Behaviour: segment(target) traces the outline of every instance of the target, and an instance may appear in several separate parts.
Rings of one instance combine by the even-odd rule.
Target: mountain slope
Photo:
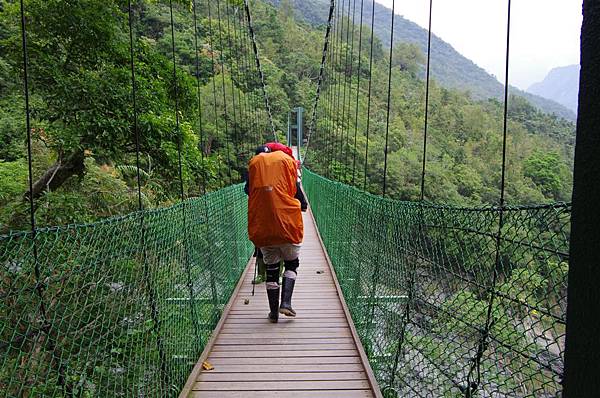
[[[470,92],[474,98],[482,99],[489,98],[503,98],[503,85],[483,69],[459,53],[449,44],[433,34],[432,39],[432,53],[431,72],[433,77],[444,87],[453,88]],[[399,15],[395,15],[394,26],[394,42],[415,42],[425,54],[427,50],[428,31]],[[328,15],[329,1],[325,0],[287,0],[293,6],[297,16],[309,23],[315,25],[326,23],[326,19]],[[571,110],[556,102],[518,89],[511,86],[511,94],[522,96],[546,113],[553,113],[568,120],[575,121],[575,115]],[[391,10],[375,2],[375,33],[385,46],[389,46],[390,42]],[[372,0],[364,0],[363,24],[368,25],[371,19]],[[286,0],[266,0],[277,7]]]
[[[527,91],[533,94],[556,101],[570,109],[577,113],[578,101],[579,75],[580,65],[570,65],[568,66],[555,68],[550,71],[543,81],[536,83],[529,87]]]

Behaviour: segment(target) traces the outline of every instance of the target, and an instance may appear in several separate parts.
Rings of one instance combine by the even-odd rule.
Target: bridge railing
[[[570,214],[570,204],[504,208],[503,226],[498,240],[499,208],[460,208],[384,199],[326,179],[306,170],[303,183],[321,234],[337,274],[352,316],[379,383],[386,396],[519,396],[554,397],[560,393],[563,370]]]
[[[151,396],[156,397],[177,396],[216,324],[252,251],[247,235],[247,199],[239,184],[166,208],[144,211],[92,224],[40,229],[34,237],[31,233],[15,233],[0,237],[0,388],[4,396],[77,396],[86,397]]]

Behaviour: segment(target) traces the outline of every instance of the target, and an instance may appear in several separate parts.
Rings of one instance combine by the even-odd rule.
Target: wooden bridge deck
[[[367,397],[381,397],[379,390],[349,315],[338,284],[320,240],[311,213],[304,213],[305,237],[300,257],[300,265],[292,303],[298,314],[296,318],[288,318],[282,315],[276,325],[267,321],[268,305],[264,284],[257,285],[255,296],[251,295],[255,261],[250,261],[211,339],[179,397],[225,398],[232,397],[342,397],[346,398]],[[206,360],[215,367],[210,371],[202,370],[201,363]]]

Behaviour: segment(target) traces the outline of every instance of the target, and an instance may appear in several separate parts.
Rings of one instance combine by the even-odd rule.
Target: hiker
[[[302,206],[297,198],[297,171],[296,163],[292,157],[281,151],[272,152],[264,146],[258,148],[254,157],[249,162],[247,186],[249,198],[248,211],[248,228],[250,240],[259,248],[263,255],[266,268],[266,287],[270,311],[269,320],[274,323],[278,321],[279,313],[292,317],[296,316],[291,303],[299,263],[298,259],[303,236]],[[281,259],[283,260],[285,269],[283,276],[281,289],[279,283],[279,271]],[[281,290],[281,303],[278,301]]]
[[[255,278],[252,283],[255,284],[260,284],[266,281],[266,268],[262,253],[257,246],[255,249],[253,256],[256,260],[258,270]],[[259,147],[255,150],[255,155],[277,151],[282,151],[293,159],[294,159],[292,151],[288,146],[278,143],[271,142]],[[298,177],[296,185],[296,193],[295,198],[299,200],[301,204],[301,210],[306,211],[308,206],[300,184],[300,180]],[[247,195],[249,192],[249,185],[248,174],[246,170],[243,177],[245,181],[244,191]],[[299,167],[299,161],[296,161],[297,167]]]

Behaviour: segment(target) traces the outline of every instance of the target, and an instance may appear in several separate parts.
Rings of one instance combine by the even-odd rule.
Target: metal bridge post
[[[564,397],[569,398],[597,397],[600,390],[600,319],[600,143],[600,77],[600,53],[598,45],[600,38],[600,0],[583,0],[583,21],[581,37],[581,66],[574,176],[574,183],[572,203],[572,228],[570,244],[570,263],[568,279],[568,294],[564,388]]]

